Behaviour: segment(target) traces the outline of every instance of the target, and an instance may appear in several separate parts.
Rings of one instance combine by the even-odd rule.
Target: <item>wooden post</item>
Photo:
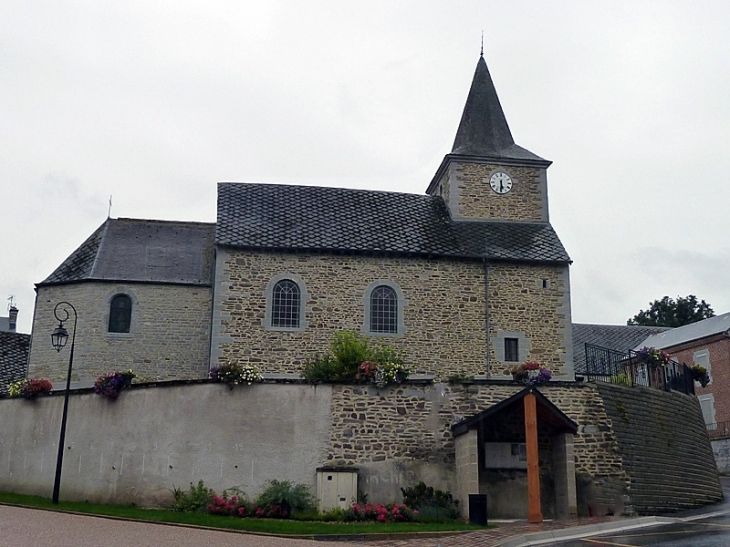
[[[541,510],[539,460],[538,447],[536,396],[532,393],[528,393],[524,398],[527,468],[528,496],[528,522],[533,523],[541,523],[543,519]]]

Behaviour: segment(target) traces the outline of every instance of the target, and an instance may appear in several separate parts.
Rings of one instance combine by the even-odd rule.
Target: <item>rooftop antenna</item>
[[[108,212],[108,216],[107,218],[109,219],[111,214],[112,202],[112,195],[110,195],[109,202]]]
[[[480,57],[483,57],[483,42],[484,32],[482,29],[481,40],[481,44]]]

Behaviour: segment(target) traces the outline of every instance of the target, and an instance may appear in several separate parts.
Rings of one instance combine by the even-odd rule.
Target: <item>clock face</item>
[[[489,182],[492,190],[499,194],[505,194],[509,192],[512,188],[513,183],[511,177],[506,173],[501,171],[497,171],[490,176]]]

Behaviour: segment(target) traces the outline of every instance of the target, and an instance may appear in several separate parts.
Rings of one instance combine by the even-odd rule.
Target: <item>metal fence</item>
[[[669,391],[674,390],[694,395],[694,381],[689,367],[685,364],[672,360],[664,366],[650,366],[633,351],[621,352],[586,343],[585,345],[586,363],[585,377],[589,381],[599,381],[628,386],[641,386]]]

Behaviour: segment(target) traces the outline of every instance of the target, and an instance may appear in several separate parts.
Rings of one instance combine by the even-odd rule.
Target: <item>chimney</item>
[[[17,323],[18,309],[14,306],[9,307],[9,332],[16,332]]]

